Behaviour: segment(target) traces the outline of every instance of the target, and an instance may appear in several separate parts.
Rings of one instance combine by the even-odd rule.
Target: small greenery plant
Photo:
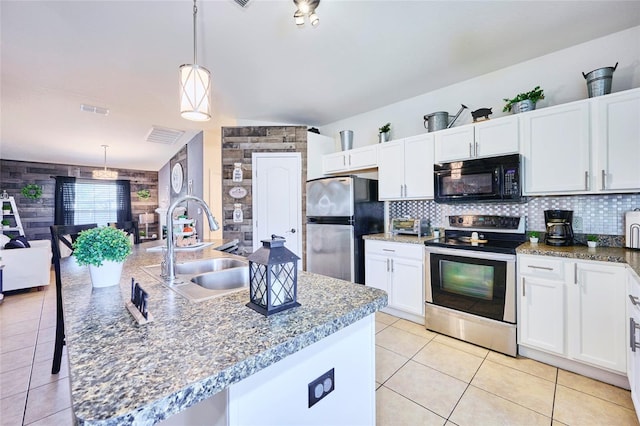
[[[391,123],[386,123],[386,124],[379,128],[379,133],[386,133],[390,131],[391,127]]]
[[[598,241],[598,237],[597,235],[589,234],[591,235],[587,235],[587,241],[597,242]]]
[[[539,232],[537,231],[529,231],[528,234],[529,238],[539,238]]]
[[[511,109],[512,105],[516,104],[518,102],[526,100],[531,100],[534,104],[541,99],[544,99],[543,89],[540,89],[540,86],[536,86],[534,89],[528,92],[518,94],[517,96],[511,99],[506,98],[502,99],[507,102],[503,109],[503,112],[507,112]]]
[[[73,254],[76,258],[79,265],[87,265],[102,266],[103,261],[123,262],[131,252],[131,241],[124,231],[111,227],[99,227],[80,232],[77,239],[73,245],[74,250]]]
[[[9,226],[10,222],[8,221],[10,220],[4,219],[0,222],[3,226]]]

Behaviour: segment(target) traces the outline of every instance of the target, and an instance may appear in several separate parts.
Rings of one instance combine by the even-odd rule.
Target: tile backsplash
[[[458,204],[439,204],[432,201],[401,201],[389,203],[389,218],[406,216],[422,218],[430,218],[432,226],[445,227],[446,216],[462,214],[483,214],[513,216],[526,216],[526,230],[545,231],[544,210],[555,209],[574,210],[573,224],[575,233],[617,235],[624,235],[624,212],[640,207],[640,194],[612,194],[610,195],[589,195],[545,197],[529,197],[527,203],[480,203]]]

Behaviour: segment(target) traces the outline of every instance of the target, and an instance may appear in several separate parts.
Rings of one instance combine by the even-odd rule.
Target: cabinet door
[[[405,183],[406,193],[404,194],[406,199],[433,199],[434,193],[434,178],[433,174],[434,154],[434,134],[424,134],[405,139],[404,157]]]
[[[525,176],[524,191],[525,195],[553,193],[566,193],[585,192],[592,189],[590,169],[590,138],[589,103],[583,101],[557,107],[551,107],[523,114],[521,118],[523,128],[522,141],[523,147]]]
[[[463,160],[473,157],[474,153],[474,126],[468,125],[439,131],[434,133],[435,139],[435,161],[439,163],[456,160]]]
[[[373,254],[369,251],[365,251],[365,285],[389,292],[389,281],[390,259],[386,256],[384,256]]]
[[[640,413],[640,348],[636,343],[640,344],[640,329],[634,326],[637,324],[640,326],[640,281],[637,280],[629,270],[628,275],[628,298],[626,299],[627,305],[627,319],[629,326],[629,336],[627,348],[627,374],[630,384],[632,400],[638,413]]]
[[[614,266],[591,263],[575,262],[575,274],[573,283],[568,283],[568,317],[569,357],[612,370],[626,373],[626,335],[625,331],[626,285],[626,269],[622,266]]]
[[[348,168],[351,170],[356,170],[360,169],[373,168],[377,167],[377,155],[378,145],[372,145],[348,151],[347,150],[348,158]]]
[[[418,315],[424,315],[423,276],[423,262],[399,257],[391,257],[391,290],[389,306],[411,313]]]
[[[597,190],[607,191],[628,190],[637,190],[640,186],[640,134],[640,89],[595,99],[594,104],[597,112],[596,127],[596,139],[598,146],[598,166],[595,171],[598,183]]]
[[[489,120],[475,125],[475,157],[483,157],[501,155],[519,152],[519,135],[518,116],[516,115],[493,120]]]
[[[520,285],[518,290],[520,303],[518,326],[518,343],[523,345],[564,356],[564,282],[534,276],[520,275],[519,280]]]
[[[337,153],[329,154],[323,156],[322,161],[322,169],[324,174],[342,171],[347,168],[347,157],[342,151]]]
[[[384,143],[379,147],[379,163],[378,167],[379,179],[379,200],[397,199],[401,199],[404,194],[405,173],[404,160],[404,140],[395,141]]]

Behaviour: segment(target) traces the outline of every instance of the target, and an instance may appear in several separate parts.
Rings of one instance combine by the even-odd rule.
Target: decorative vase
[[[92,284],[94,288],[113,286],[119,284],[123,266],[123,262],[115,262],[106,260],[102,262],[102,266],[98,267],[93,265],[89,265],[89,268]]]
[[[511,111],[515,114],[533,110],[535,110],[536,105],[537,104],[528,99],[526,100],[521,101],[514,103],[511,107]]]
[[[390,132],[382,132],[380,133],[379,134],[379,143],[383,143],[386,142],[390,140]]]
[[[593,248],[597,247],[597,242],[595,241],[587,241],[587,244],[589,248]]]

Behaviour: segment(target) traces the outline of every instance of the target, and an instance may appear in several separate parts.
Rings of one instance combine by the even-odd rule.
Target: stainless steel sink
[[[175,264],[176,279],[172,282],[167,282],[160,276],[161,270],[160,265],[143,266],[143,270],[172,290],[193,302],[197,302],[213,298],[244,289],[249,286],[249,273],[248,262],[240,259],[228,258],[211,258]]]

